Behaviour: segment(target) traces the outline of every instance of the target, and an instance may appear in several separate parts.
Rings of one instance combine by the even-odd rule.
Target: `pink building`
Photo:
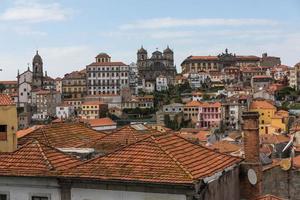
[[[221,118],[221,103],[219,102],[202,102],[200,107],[199,108],[198,114],[197,127],[200,128],[205,128],[218,127],[220,126]]]

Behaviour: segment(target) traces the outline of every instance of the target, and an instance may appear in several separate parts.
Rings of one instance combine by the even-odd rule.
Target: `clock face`
[[[253,169],[249,169],[247,174],[249,182],[253,185],[255,185],[257,182],[257,177],[256,173]]]

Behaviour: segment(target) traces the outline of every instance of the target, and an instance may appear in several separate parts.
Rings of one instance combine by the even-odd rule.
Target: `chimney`
[[[260,162],[259,155],[259,148],[260,144],[259,135],[259,123],[258,121],[259,117],[259,113],[257,112],[244,112],[242,116],[243,120],[244,143],[245,161],[245,162],[250,163],[255,163]]]
[[[260,152],[259,124],[259,112],[243,112],[242,118],[243,120],[243,124],[242,128],[244,133],[244,149],[245,157],[244,161],[241,166],[240,184],[241,190],[241,197],[245,199],[252,199],[257,197],[261,195],[262,191],[262,167],[259,154]]]

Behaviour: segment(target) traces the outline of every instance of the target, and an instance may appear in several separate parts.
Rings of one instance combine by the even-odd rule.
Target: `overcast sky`
[[[101,52],[105,52],[111,55],[113,61],[122,61],[128,64],[136,61],[136,51],[142,45],[151,53],[157,48],[162,51],[168,45],[174,50],[176,67],[180,71],[180,64],[188,55],[216,55],[228,48],[231,53],[260,56],[267,51],[269,55],[280,56],[283,63],[292,66],[300,61],[300,0],[294,0],[193,0],[153,0],[149,1],[133,0],[0,0],[0,66],[3,70],[0,74],[0,80],[14,80],[18,69],[23,72],[31,61],[37,49],[44,60],[44,68],[51,77],[62,77],[66,73],[84,68],[88,64],[94,61],[94,57]]]

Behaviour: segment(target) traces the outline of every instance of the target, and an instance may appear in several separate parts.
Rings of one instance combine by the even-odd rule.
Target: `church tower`
[[[147,52],[143,47],[143,46],[138,50],[137,55],[137,64],[138,68],[141,67],[146,67],[146,63],[148,58],[147,53]]]
[[[165,59],[166,59],[168,64],[166,65],[169,66],[173,66],[174,64],[174,53],[169,47],[168,45],[167,48],[163,51],[163,55]]]
[[[33,72],[33,77],[32,84],[33,88],[42,88],[43,84],[43,62],[41,57],[38,53],[38,51],[36,51],[36,55],[34,57],[32,62]]]

